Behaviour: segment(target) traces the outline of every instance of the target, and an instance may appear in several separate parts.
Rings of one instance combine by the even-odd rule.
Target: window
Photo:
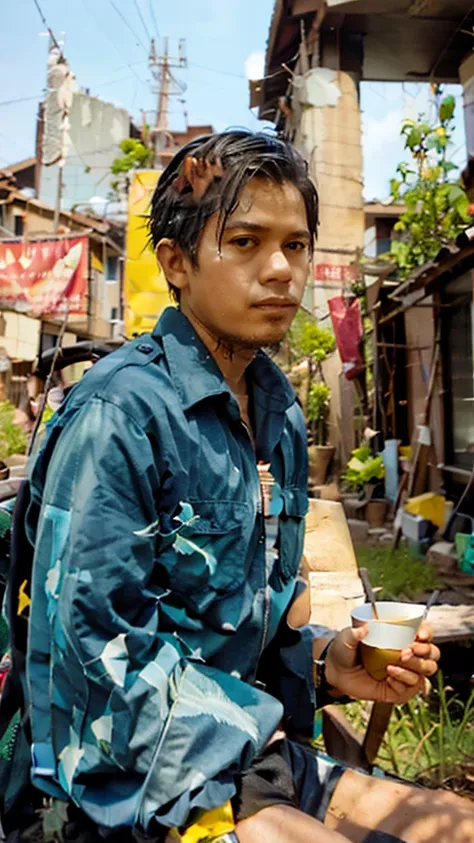
[[[22,237],[24,233],[24,222],[23,217],[19,215],[14,215],[14,234],[18,237]]]
[[[57,336],[49,334],[42,332],[40,338],[40,355],[51,349],[55,347],[57,342]]]
[[[115,282],[118,277],[118,257],[115,255],[107,255],[106,262],[106,282]]]
[[[397,240],[400,236],[398,232],[394,231],[394,227],[397,222],[397,218],[380,218],[376,220],[376,256],[384,254],[390,251],[392,240]]]
[[[472,321],[473,313],[472,276],[467,272],[446,286],[442,304],[450,306],[443,308],[443,325],[444,343],[442,348],[445,373],[447,398],[446,427],[446,457],[454,466],[470,470],[474,464],[474,390],[473,339]]]

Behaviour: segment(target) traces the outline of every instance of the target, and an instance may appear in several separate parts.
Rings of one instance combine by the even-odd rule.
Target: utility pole
[[[157,96],[157,108],[155,114],[155,126],[150,132],[154,151],[154,168],[159,170],[161,162],[160,155],[172,139],[169,129],[169,103],[170,97],[183,92],[183,86],[172,76],[171,69],[187,69],[187,61],[185,43],[185,39],[179,39],[178,55],[174,57],[169,57],[169,45],[167,36],[163,40],[163,49],[161,54],[157,54],[155,40],[151,40],[149,59],[149,67],[155,83],[154,92]]]
[[[162,58],[161,79],[161,83],[158,100],[158,106],[155,123],[157,131],[168,131],[168,115],[169,101],[170,81],[169,74],[168,51],[168,38],[165,38],[164,54]]]

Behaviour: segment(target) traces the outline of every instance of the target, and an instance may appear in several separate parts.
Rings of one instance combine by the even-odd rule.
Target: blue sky
[[[156,99],[151,90],[147,63],[148,35],[156,35],[155,20],[160,36],[170,36],[170,52],[176,51],[178,38],[186,38],[189,69],[175,73],[187,86],[184,105],[177,96],[171,100],[170,126],[178,129],[184,126],[184,107],[190,123],[211,123],[219,130],[236,125],[256,128],[261,125],[248,107],[248,85],[245,76],[245,62],[251,54],[264,53],[274,0],[75,0],[39,0],[45,15],[57,38],[64,38],[64,51],[81,87],[89,88],[92,94],[125,107],[138,121],[141,109],[152,112]],[[33,154],[37,103],[45,84],[48,39],[33,0],[2,1],[2,49],[0,55],[0,167]],[[366,198],[383,197],[388,194],[388,182],[403,154],[399,133],[401,121],[405,115],[413,116],[430,108],[426,86],[385,84],[366,83],[362,88]],[[455,163],[464,164],[462,105],[459,101],[455,142],[453,148]],[[27,99],[8,105],[2,103],[23,98]],[[137,10],[137,5],[145,22],[145,28]],[[128,25],[122,19],[115,9],[120,11]]]

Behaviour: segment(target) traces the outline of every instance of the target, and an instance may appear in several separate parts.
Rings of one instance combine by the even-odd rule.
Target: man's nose
[[[263,283],[266,283],[274,281],[281,283],[289,283],[292,279],[292,271],[288,259],[281,249],[275,249],[268,257],[261,274],[261,279]]]

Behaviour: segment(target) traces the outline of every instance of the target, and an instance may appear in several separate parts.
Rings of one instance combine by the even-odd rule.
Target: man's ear
[[[156,246],[155,253],[158,261],[163,270],[168,283],[173,287],[182,291],[187,287],[189,283],[190,265],[189,261],[183,253],[182,249],[178,246],[174,240],[167,238],[162,238]]]

